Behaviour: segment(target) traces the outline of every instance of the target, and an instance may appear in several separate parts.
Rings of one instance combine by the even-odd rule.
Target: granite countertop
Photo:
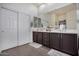
[[[32,31],[41,32],[49,32],[60,33],[69,33],[74,34],[78,34],[77,30],[70,29],[62,30],[62,31],[58,29],[53,29],[49,31],[47,31],[44,29],[40,29],[32,28]]]

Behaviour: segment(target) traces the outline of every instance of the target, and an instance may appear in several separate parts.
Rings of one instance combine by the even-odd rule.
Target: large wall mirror
[[[43,27],[43,25],[41,21],[41,18],[35,17],[33,19],[33,27],[36,28]]]

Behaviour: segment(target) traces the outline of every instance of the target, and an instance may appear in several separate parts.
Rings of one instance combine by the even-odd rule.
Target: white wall
[[[24,3],[23,4],[14,4],[12,3],[12,4],[7,3],[6,4],[4,3],[4,4],[0,4],[0,7],[4,7],[4,8],[10,9],[10,10],[13,10],[17,12],[19,12],[19,22],[18,22],[20,27],[19,28],[20,30],[19,30],[20,32],[19,32],[20,35],[19,37],[20,39],[19,39],[20,41],[16,42],[19,43],[19,45],[25,44],[29,42],[32,42],[32,31],[31,31],[31,27],[30,26],[31,21],[33,20],[33,16],[37,16],[37,8],[33,5],[32,4],[24,4]],[[5,47],[5,49],[8,49],[8,46]],[[11,15],[8,15],[6,17]],[[8,44],[11,45],[11,44]],[[4,18],[6,18],[4,17]],[[21,25],[23,25],[21,26]],[[23,40],[23,39],[25,39]],[[6,42],[4,41],[6,43]],[[18,14],[17,14],[18,15]],[[12,17],[12,16],[11,16]],[[16,20],[17,21],[17,20]],[[21,22],[22,22],[22,23]],[[25,30],[25,31],[24,31]],[[21,39],[22,39],[22,40]],[[1,44],[0,44],[1,45]],[[10,48],[10,47],[9,47]]]

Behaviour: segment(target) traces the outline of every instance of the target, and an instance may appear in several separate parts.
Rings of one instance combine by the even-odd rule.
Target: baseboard
[[[28,44],[30,43],[26,43],[24,44],[23,44],[10,48],[6,49],[1,51],[1,53],[7,50],[9,50],[15,48],[26,45],[27,44]]]

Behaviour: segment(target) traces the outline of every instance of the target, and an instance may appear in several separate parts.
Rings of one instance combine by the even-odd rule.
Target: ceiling
[[[44,4],[47,4],[45,3],[31,3],[37,7],[39,7]]]
[[[33,3],[33,5],[35,5],[37,7],[41,6],[41,5],[45,3]]]

